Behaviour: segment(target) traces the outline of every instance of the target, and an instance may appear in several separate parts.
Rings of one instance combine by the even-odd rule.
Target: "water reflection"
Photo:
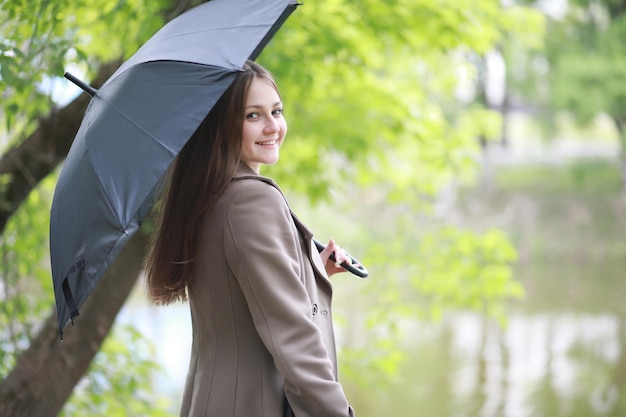
[[[439,323],[413,323],[412,337],[401,342],[409,357],[396,379],[386,382],[375,392],[366,392],[345,380],[349,396],[357,409],[360,417],[402,416],[473,417],[555,417],[626,416],[623,393],[626,386],[626,346],[625,318],[610,314],[586,314],[569,312],[533,314],[523,312],[510,313],[507,327],[503,328],[478,314],[466,313],[450,315]],[[163,397],[172,398],[172,415],[177,413],[188,362],[191,332],[187,305],[181,305],[158,308],[142,303],[132,303],[123,309],[120,321],[135,323],[157,348],[157,361],[163,365],[164,373],[155,384]]]
[[[626,373],[626,355],[619,346],[624,346],[624,319],[615,316],[566,313],[552,314],[512,314],[505,329],[477,314],[466,313],[450,316],[440,324],[419,325],[412,334],[416,335],[410,347],[412,361],[403,368],[402,376],[388,389],[396,395],[359,396],[359,415],[372,417],[386,415],[403,416],[538,417],[626,416],[621,400]]]

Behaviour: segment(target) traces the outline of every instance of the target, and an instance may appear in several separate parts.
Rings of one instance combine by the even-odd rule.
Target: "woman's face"
[[[283,105],[278,93],[270,81],[263,78],[254,78],[250,85],[245,106],[241,152],[241,160],[258,173],[261,164],[273,165],[279,160],[279,149],[285,137],[287,130],[287,125],[283,115]]]

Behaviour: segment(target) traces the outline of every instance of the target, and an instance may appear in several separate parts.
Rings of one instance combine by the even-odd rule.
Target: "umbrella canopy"
[[[298,5],[294,0],[212,0],[194,8],[176,18],[163,27],[109,78],[99,90],[81,84],[92,98],[60,174],[52,203],[50,226],[50,242],[51,264],[60,335],[70,320],[77,316],[82,305],[99,280],[129,239],[138,229],[154,203],[156,187],[172,161],[231,83],[248,59],[255,59],[277,30]]]

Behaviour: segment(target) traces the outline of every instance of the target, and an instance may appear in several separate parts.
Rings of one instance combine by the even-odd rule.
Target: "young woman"
[[[280,417],[293,411],[296,417],[346,417],[354,414],[337,379],[336,351],[331,313],[332,287],[328,277],[343,270],[338,263],[351,259],[331,240],[324,251],[318,253],[312,241],[312,234],[291,211],[285,198],[273,180],[259,175],[261,165],[276,163],[287,131],[281,96],[271,75],[256,63],[248,62],[179,155],[173,166],[146,266],[148,292],[155,303],[168,304],[178,300],[189,300],[192,320],[193,340],[190,363],[180,415],[186,417]],[[337,264],[328,259],[332,252],[336,255]]]

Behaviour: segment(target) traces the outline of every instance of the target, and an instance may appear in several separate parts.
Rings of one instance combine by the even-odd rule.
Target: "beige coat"
[[[282,193],[272,180],[258,176],[249,171],[239,173],[212,211],[205,217],[193,279],[189,292],[193,331],[193,340],[190,363],[180,415],[184,417],[283,417],[285,395],[297,417],[345,417],[353,415],[337,377],[336,353],[331,313],[332,288],[319,255],[312,242],[312,234],[292,213]]]

